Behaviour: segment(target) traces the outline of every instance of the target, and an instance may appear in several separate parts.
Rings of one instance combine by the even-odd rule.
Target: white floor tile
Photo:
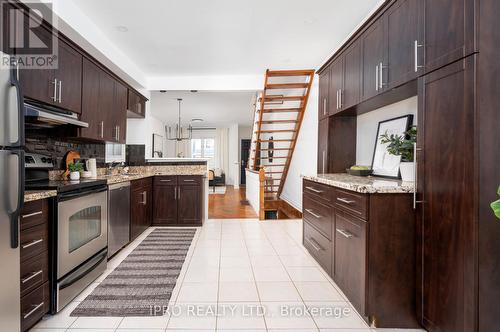
[[[236,329],[265,329],[264,312],[260,304],[258,303],[225,303],[219,305],[218,309],[217,326],[217,330]]]
[[[221,268],[220,271],[220,282],[252,282],[254,281],[254,277],[251,269],[249,268]]]
[[[295,285],[304,301],[327,301],[331,302],[338,301],[345,301],[342,295],[328,282],[295,282]]]
[[[214,330],[216,326],[217,305],[214,303],[210,304],[183,304],[175,307],[180,311],[178,312],[173,312],[166,329],[199,329],[206,330],[204,329]]]
[[[320,329],[329,328],[363,328],[367,329],[368,326],[347,302],[308,302],[306,303],[310,313],[317,325]]]
[[[289,267],[315,267],[319,265],[312,259],[305,254],[302,255],[284,255],[280,256],[280,258],[284,266]]]
[[[255,256],[250,256],[250,260],[253,267],[277,267],[282,266],[281,262],[277,255],[273,255],[271,256],[267,255],[261,256],[262,255],[257,255]]]
[[[248,268],[250,267],[250,261],[248,257],[244,256],[240,257],[234,256],[222,256],[220,262],[220,267],[223,268],[239,267]]]
[[[308,313],[307,308],[302,302],[284,302],[274,303],[268,302],[263,304],[266,309],[265,321],[268,329],[315,329],[316,325],[311,317]]]
[[[253,267],[256,282],[267,282],[290,281],[288,274],[284,267],[279,266],[277,267]]]
[[[196,267],[190,267],[186,273],[183,282],[214,282],[218,281],[219,275],[219,268],[206,267],[202,268]]]
[[[68,328],[76,321],[77,317],[70,317],[71,312],[75,309],[79,302],[72,302],[56,315],[48,315],[44,316],[42,320],[34,327],[40,329],[49,329],[47,328],[55,329],[53,328],[60,329],[64,329]]]
[[[259,293],[260,298],[262,302],[277,302],[281,301],[288,302],[298,302],[302,301],[293,283],[291,282],[258,282],[257,286]]]
[[[314,267],[288,267],[286,268],[290,276],[293,281],[315,281],[326,282],[328,281],[318,268]]]
[[[259,298],[255,284],[256,283],[250,282],[221,282],[219,285],[219,295],[218,302],[258,302]]]
[[[114,329],[118,327],[120,323],[123,319],[123,317],[78,317],[76,321],[70,326],[71,328],[90,329]]]
[[[181,286],[179,292],[176,303],[212,303],[217,301],[218,286],[218,282],[206,283],[194,283],[184,282]]]
[[[121,322],[118,328],[121,329],[166,329],[169,320],[169,316],[163,316],[159,317],[125,317]]]

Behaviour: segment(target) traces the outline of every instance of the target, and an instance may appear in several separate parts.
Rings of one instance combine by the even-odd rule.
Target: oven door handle
[[[96,193],[102,192],[108,190],[107,186],[100,186],[96,188],[84,189],[82,189],[77,191],[73,191],[66,193],[60,193],[58,196],[58,201],[64,201],[77,197],[81,197]]]
[[[59,290],[65,289],[65,288],[69,287],[84,277],[93,270],[107,258],[107,250],[103,250],[103,251],[88,262],[80,268],[83,270],[79,271],[77,275],[72,275],[68,278],[66,280],[62,280],[60,285]]]

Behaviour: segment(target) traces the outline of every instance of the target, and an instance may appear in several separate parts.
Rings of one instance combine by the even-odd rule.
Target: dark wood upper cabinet
[[[422,61],[418,56],[420,51],[419,36],[418,4],[420,0],[400,0],[393,4],[388,10],[383,19],[387,20],[388,46],[388,56],[387,83],[389,88],[393,88],[410,81],[416,78],[422,71]]]
[[[104,137],[104,114],[99,112],[100,79],[100,69],[92,62],[84,57],[83,61],[82,86],[82,109],[81,120],[89,124],[89,128],[81,128],[79,132],[80,137],[98,140],[102,140]]]
[[[420,0],[419,3],[420,20],[423,27],[423,40],[419,39],[419,44],[423,45],[425,50],[418,50],[425,53],[425,71],[428,72],[451,63],[473,53],[476,49],[475,40],[475,35],[476,9],[479,8],[478,0]]]
[[[318,174],[328,173],[328,162],[329,158],[328,153],[328,144],[329,140],[328,136],[329,130],[329,118],[326,118],[319,121],[318,130],[318,155],[317,170]]]
[[[108,142],[112,142],[116,141],[116,129],[115,94],[115,81],[113,77],[109,74],[103,70],[99,68],[100,71],[99,76],[99,88],[98,111],[104,116],[101,118],[102,124],[101,122],[103,136],[103,140]]]
[[[419,222],[422,230],[421,243],[423,255],[417,266],[421,267],[422,288],[420,298],[423,304],[421,311],[423,324],[430,331],[448,331],[459,332],[474,331],[476,310],[477,306],[475,276],[477,263],[475,254],[477,227],[474,192],[475,185],[474,154],[475,99],[474,95],[475,73],[475,55],[440,69],[422,78],[419,85],[418,147],[422,149],[417,159],[418,171],[418,199],[424,203],[419,206]]]
[[[126,127],[127,111],[128,93],[128,89],[124,85],[117,81],[115,81],[115,92],[114,96],[115,100],[114,103],[114,115],[115,113],[114,125],[116,126],[115,133],[115,141],[119,143],[125,144],[126,140]]]
[[[319,75],[319,103],[318,112],[319,110],[318,117],[319,119],[323,119],[329,116],[329,85],[330,75],[329,70],[325,70],[324,72]]]
[[[128,88],[127,114],[128,118],[144,118],[145,116],[145,102],[146,102],[145,98],[140,95],[134,91]]]
[[[386,21],[382,19],[379,19],[372,24],[361,36],[362,46],[363,50],[362,57],[363,78],[362,99],[363,101],[367,100],[385,91],[387,83],[387,40]]]
[[[54,76],[57,80],[58,88],[58,96],[56,104],[57,106],[77,113],[81,113],[82,95],[82,74],[83,58],[82,54],[75,50],[65,42],[59,39],[58,58],[58,67],[55,71]]]
[[[355,42],[346,50],[343,56],[344,58],[344,85],[343,89],[340,93],[340,109],[344,110],[356,105],[360,102],[361,88],[362,77],[361,46],[361,42]]]
[[[332,115],[339,111],[341,108],[341,94],[344,87],[344,59],[342,55],[331,64],[330,69],[329,94],[329,114]]]

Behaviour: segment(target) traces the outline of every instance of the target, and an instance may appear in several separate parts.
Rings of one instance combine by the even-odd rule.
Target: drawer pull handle
[[[309,209],[306,209],[307,212],[315,217],[315,218],[319,219],[323,216],[314,213],[313,210]]]
[[[355,201],[350,200],[343,198],[337,198],[338,201],[348,204],[351,204],[355,202]]]
[[[186,182],[195,182],[195,180],[191,179],[186,179],[182,181]]]
[[[43,242],[43,239],[37,239],[39,240],[35,240],[27,244],[23,245],[22,244],[22,249],[26,249],[30,247],[40,243]]]
[[[34,313],[44,305],[44,302],[41,302],[41,303],[35,306],[34,307],[33,309],[23,316],[23,319],[26,319]]]
[[[160,182],[171,182],[171,180],[167,180],[163,179],[165,180],[160,180]]]
[[[38,211],[36,212],[24,215],[22,215],[22,217],[23,219],[32,217],[43,214],[43,211]]]
[[[316,188],[310,187],[306,187],[306,189],[310,190],[316,193],[323,193],[323,191],[315,189]]]
[[[348,238],[348,239],[353,237],[353,234],[350,233],[344,230],[338,229],[337,227],[336,231],[345,237]]]
[[[36,272],[33,272],[30,276],[23,279],[21,281],[23,284],[29,281],[34,278],[43,273],[43,272],[44,271],[40,270]]]
[[[311,238],[307,238],[307,240],[315,250],[319,252],[320,251],[324,250],[315,240]]]

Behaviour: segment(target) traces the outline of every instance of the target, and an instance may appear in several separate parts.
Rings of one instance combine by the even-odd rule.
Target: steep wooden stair
[[[314,77],[314,70],[285,70],[277,71],[267,70],[265,76],[264,89],[257,100],[254,117],[254,128],[249,161],[249,168],[257,171],[263,169],[265,173],[264,182],[264,202],[266,213],[274,211],[287,210],[288,213],[281,213],[289,216],[290,207],[281,208],[281,206],[289,205],[279,199],[287,176],[308,101]]]

